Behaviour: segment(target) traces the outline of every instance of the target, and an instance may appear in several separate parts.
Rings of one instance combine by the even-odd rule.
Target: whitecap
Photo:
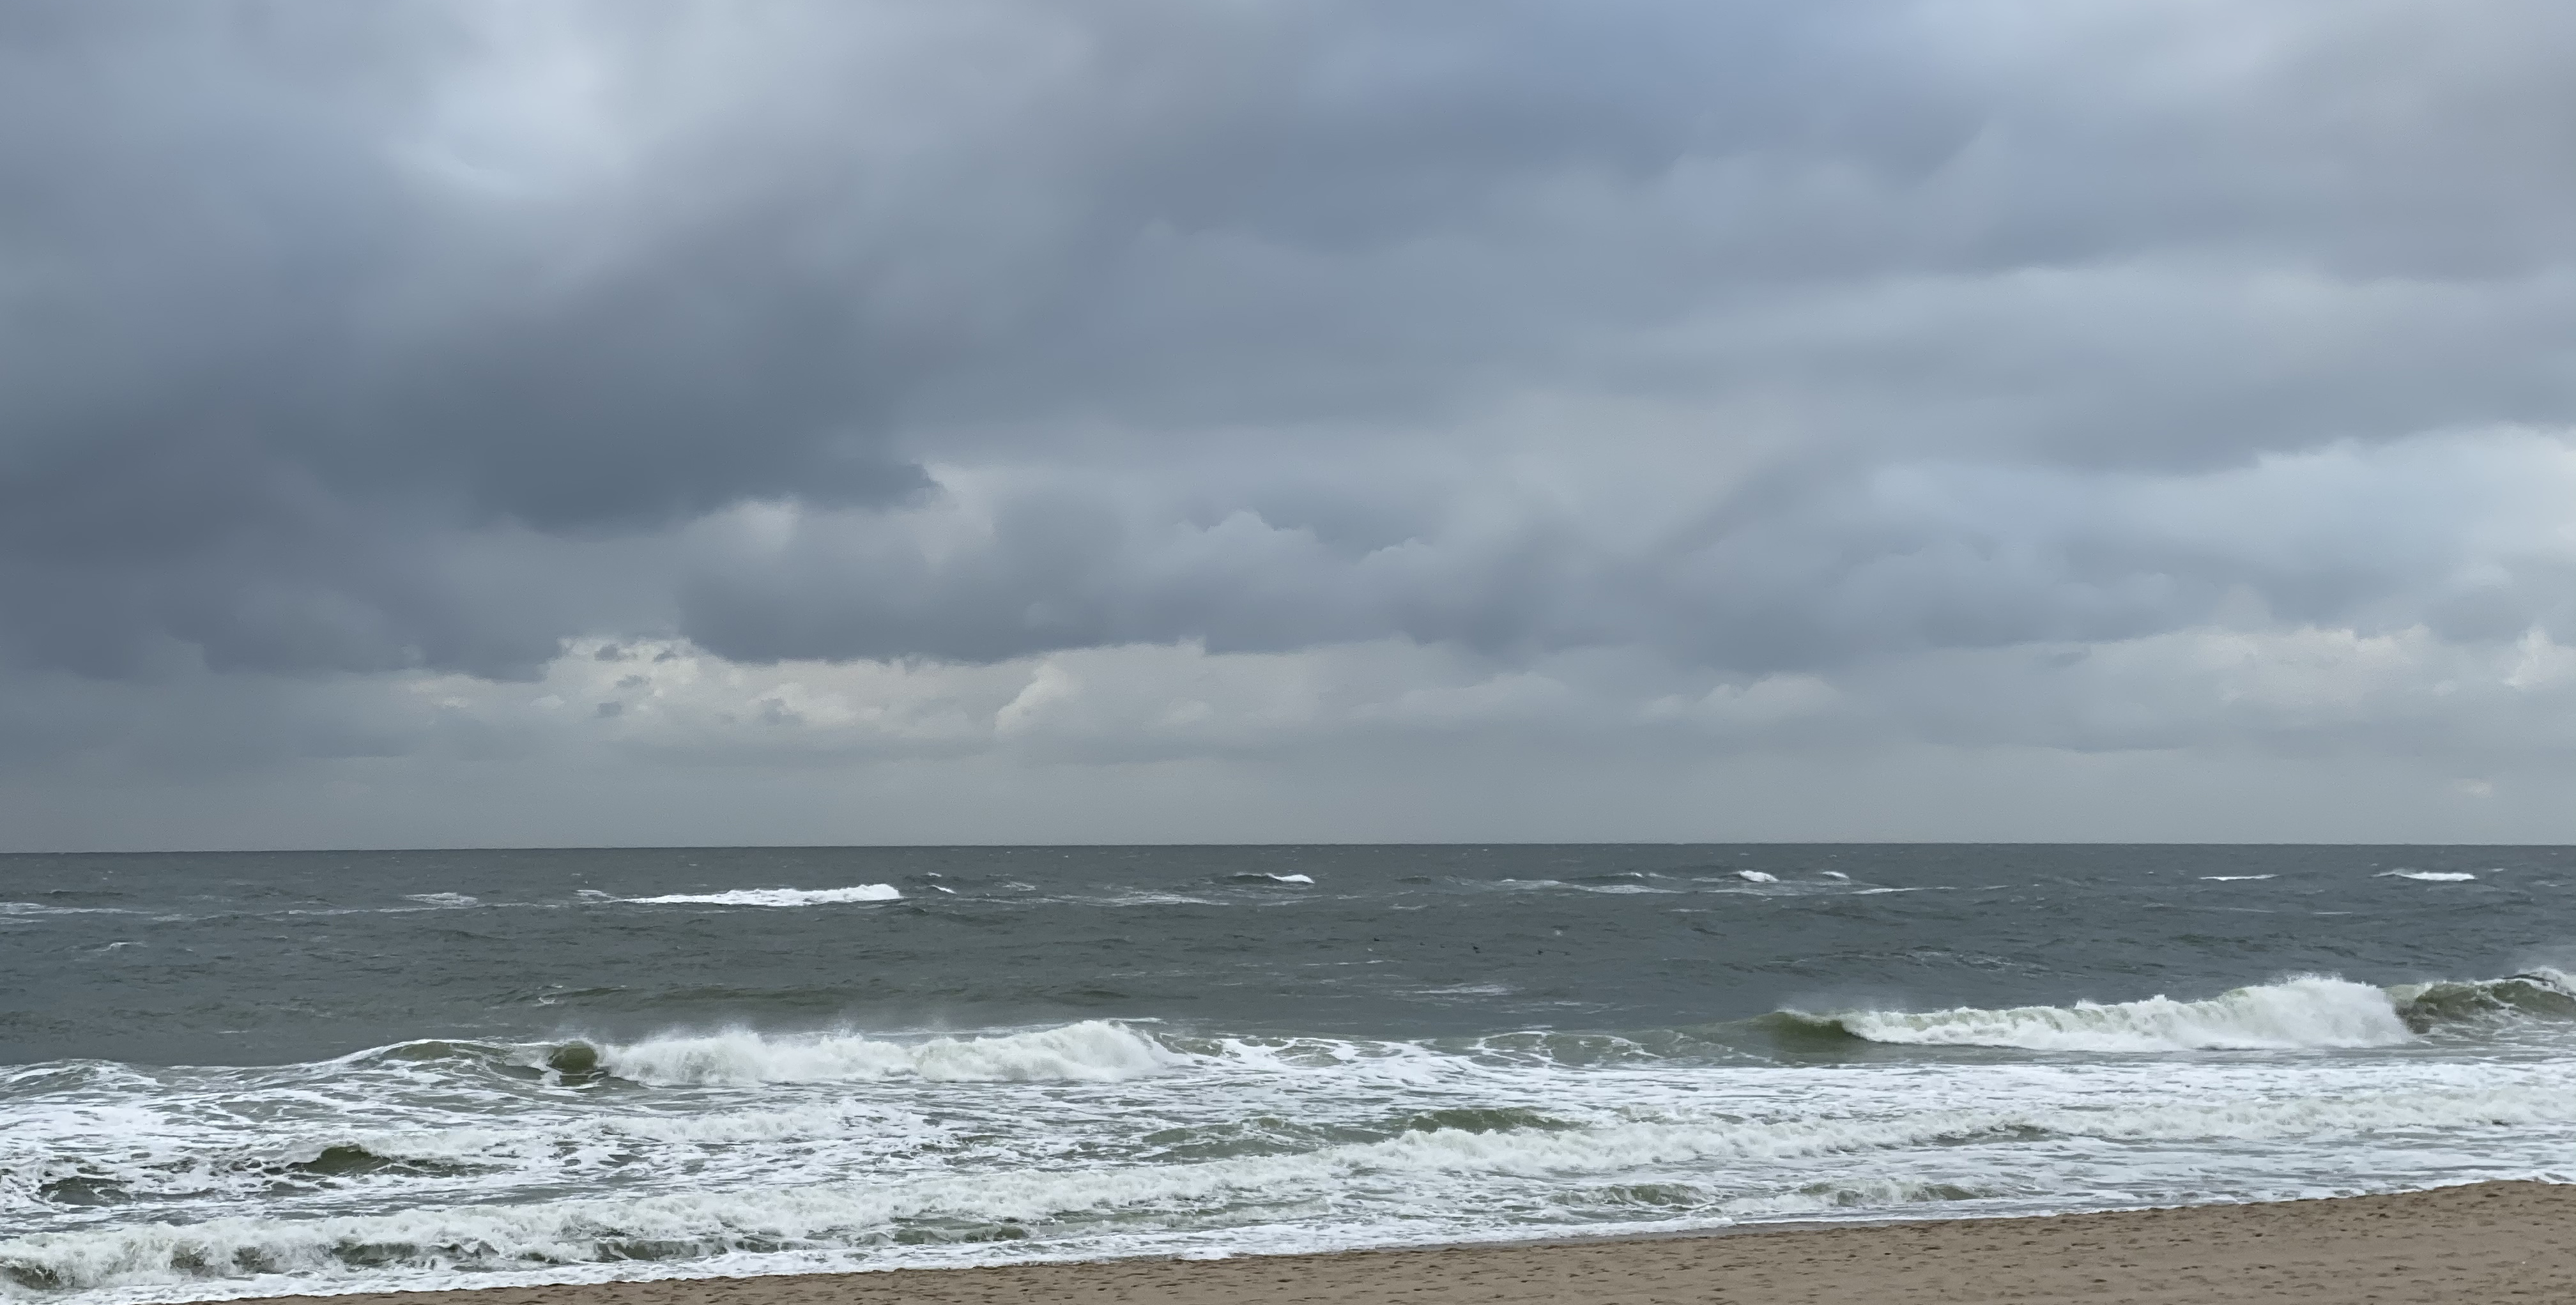
[[[1687,890],[1676,888],[1662,888],[1636,882],[1570,882],[1552,879],[1523,880],[1518,878],[1485,881],[1483,886],[1514,891],[1561,890],[1606,895],[1677,895]]]
[[[784,889],[747,889],[704,894],[676,894],[615,900],[635,904],[676,905],[682,904],[786,907],[899,900],[903,895],[894,885],[880,883],[821,890]]]
[[[850,1033],[771,1035],[740,1031],[700,1036],[670,1036],[596,1047],[598,1067],[614,1077],[651,1085],[849,1082],[909,1078],[938,1082],[1108,1082],[1158,1074],[1190,1064],[1190,1058],[1118,1023],[1086,1021],[1043,1030],[969,1038],[938,1037],[912,1043]]]
[[[2374,877],[2394,877],[2422,882],[2462,882],[2475,880],[2477,876],[2470,872],[2419,871],[2407,868],[2382,872]]]
[[[1962,1008],[1928,1012],[1851,1012],[1822,1017],[1797,1017],[1833,1025],[1867,1041],[1907,1045],[2008,1047],[2046,1051],[2121,1052],[2234,1049],[2364,1048],[2398,1045],[2414,1040],[2387,991],[2373,986],[2313,975],[2233,990],[2203,1001],[2183,1002],[2160,996],[2134,1002],[1992,1009]]]

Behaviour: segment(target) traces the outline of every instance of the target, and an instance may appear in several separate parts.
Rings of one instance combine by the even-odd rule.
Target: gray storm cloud
[[[2576,371],[2576,10],[2535,0],[2449,10],[2414,4],[1162,4],[948,4],[84,5],[0,17],[0,716],[21,758],[405,755],[432,735],[361,700],[407,675],[535,684],[580,640],[668,639],[727,661],[991,663],[1144,645],[1266,656],[1403,641],[1518,675],[1571,655],[1635,653],[1698,687],[1822,675],[1918,737],[1960,737],[1958,695],[2006,692],[1942,659],[2036,649],[2096,666],[2009,713],[2032,744],[2179,747],[2235,734],[2227,713],[2179,732],[2069,725],[2126,693],[2097,669],[2188,630],[2329,630],[2492,651],[2574,637],[2568,460]]]

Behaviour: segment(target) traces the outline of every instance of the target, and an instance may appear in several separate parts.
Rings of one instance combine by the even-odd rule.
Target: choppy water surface
[[[1840,1217],[1979,1215],[2399,1189],[2493,1177],[2576,1177],[2576,876],[2571,849],[1859,847],[1319,848],[500,852],[0,858],[0,1296],[79,1303],[1147,1254],[1220,1254]]]

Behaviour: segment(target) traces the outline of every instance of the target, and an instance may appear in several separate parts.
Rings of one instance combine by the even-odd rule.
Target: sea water
[[[82,1303],[1157,1255],[1201,1256],[1717,1227],[1768,1221],[1982,1216],[2387,1191],[2504,1177],[2576,1178],[2576,853],[2479,847],[1507,847],[561,851],[0,858],[0,1296]]]

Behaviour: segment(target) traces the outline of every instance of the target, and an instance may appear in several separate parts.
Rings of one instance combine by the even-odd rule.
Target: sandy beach
[[[1887,1305],[1894,1302],[2576,1302],[2576,1186],[2503,1181],[2398,1195],[2016,1219],[1944,1221],[1659,1238],[1190,1261],[1160,1260],[497,1289],[473,1292],[472,1305],[995,1305],[1064,1301],[1181,1305],[1330,1302],[1340,1305],[1463,1305],[1468,1302],[1709,1303],[1732,1305]],[[456,1292],[328,1297],[336,1305],[436,1305]]]

